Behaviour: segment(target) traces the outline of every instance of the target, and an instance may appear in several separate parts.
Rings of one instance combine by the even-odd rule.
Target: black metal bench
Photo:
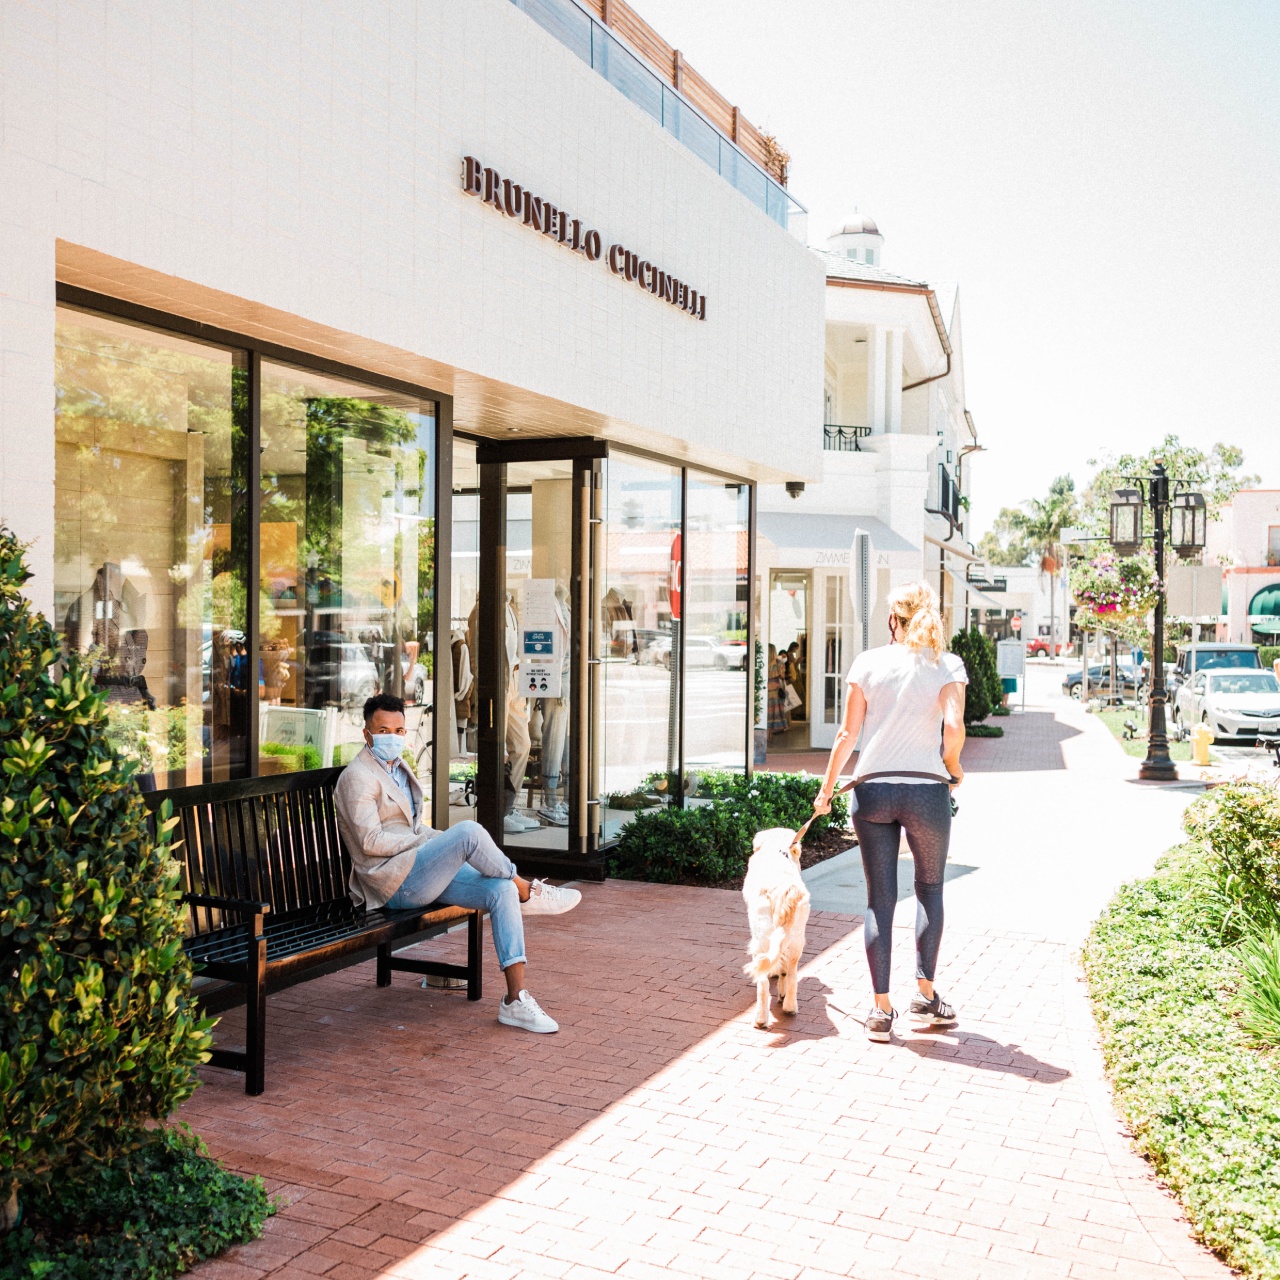
[[[246,995],[246,1049],[213,1049],[211,1063],[245,1073],[247,1094],[263,1093],[267,981],[351,958],[376,946],[377,986],[390,986],[392,971],[466,978],[468,999],[481,999],[483,912],[443,905],[399,911],[357,908],[348,895],[350,863],[338,831],[332,793],[341,767],[146,793],[145,800],[154,812],[167,799],[181,822],[173,835],[182,842],[174,851],[184,865],[184,901],[189,907],[189,930],[183,946],[200,974],[243,984]],[[465,918],[468,922],[468,963],[464,966],[395,955],[392,944]]]

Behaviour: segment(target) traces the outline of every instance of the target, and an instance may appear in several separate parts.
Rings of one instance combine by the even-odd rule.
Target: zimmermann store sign
[[[471,156],[464,159],[463,188],[467,194],[479,197],[505,216],[513,218],[593,262],[604,256],[612,272],[701,321],[706,321],[706,299],[704,294],[618,243],[612,243],[603,255],[600,231],[584,227],[582,220],[522,187]]]

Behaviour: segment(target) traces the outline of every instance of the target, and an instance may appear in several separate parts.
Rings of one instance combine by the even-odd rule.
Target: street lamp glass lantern
[[[1171,513],[1172,517],[1171,544],[1179,554],[1193,553],[1205,548],[1207,531],[1207,503],[1202,493],[1181,493],[1174,498]]]
[[[1143,505],[1141,492],[1136,489],[1121,489],[1113,492],[1110,508],[1110,541],[1115,550],[1122,555],[1132,555],[1141,547],[1143,535]]]

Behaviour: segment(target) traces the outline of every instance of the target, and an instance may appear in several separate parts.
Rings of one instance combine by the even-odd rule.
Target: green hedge
[[[316,748],[306,744],[283,744],[271,742],[262,742],[259,746],[260,754],[280,759],[288,762],[290,772],[319,769],[322,765],[320,754]]]
[[[1280,659],[1280,646],[1262,646],[1260,649],[1260,658],[1264,667],[1268,668],[1272,668],[1276,660]]]
[[[40,1189],[25,1202],[23,1225],[0,1238],[0,1277],[27,1280],[165,1280],[237,1243],[256,1238],[273,1207],[260,1179],[247,1180],[226,1171],[184,1127],[155,1130],[148,1144],[112,1161],[82,1165],[61,1175],[55,1187]]]
[[[1233,1015],[1234,994],[1241,981],[1241,958],[1230,941],[1240,920],[1225,899],[1237,893],[1232,871],[1215,850],[1214,811],[1236,806],[1230,795],[1197,804],[1189,815],[1188,828],[1196,839],[1162,859],[1153,877],[1123,888],[1093,928],[1083,958],[1117,1104],[1139,1147],[1184,1206],[1197,1235],[1245,1275],[1280,1280],[1280,1076],[1274,1055],[1255,1050]]]
[[[712,773],[700,777],[697,798],[713,800],[710,804],[693,803],[687,808],[667,807],[640,812],[624,830],[609,858],[608,873],[613,877],[667,883],[706,885],[721,883],[743,875],[756,832],[772,827],[797,828],[810,817],[821,779],[813,775],[756,772],[750,779],[738,774]],[[815,820],[807,838],[815,836],[832,826],[844,827],[849,813],[845,796],[833,799],[832,814]]]

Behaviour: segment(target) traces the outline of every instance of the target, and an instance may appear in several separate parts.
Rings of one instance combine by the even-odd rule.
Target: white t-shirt
[[[938,697],[946,684],[969,683],[963,661],[949,651],[936,660],[931,650],[916,654],[904,644],[892,644],[864,651],[853,661],[847,682],[860,688],[867,701],[867,710],[860,738],[860,752],[855,773],[858,780],[872,773],[908,772],[927,773],[944,782],[949,774],[942,761],[942,717]],[[927,779],[902,778],[883,780],[927,784]]]

